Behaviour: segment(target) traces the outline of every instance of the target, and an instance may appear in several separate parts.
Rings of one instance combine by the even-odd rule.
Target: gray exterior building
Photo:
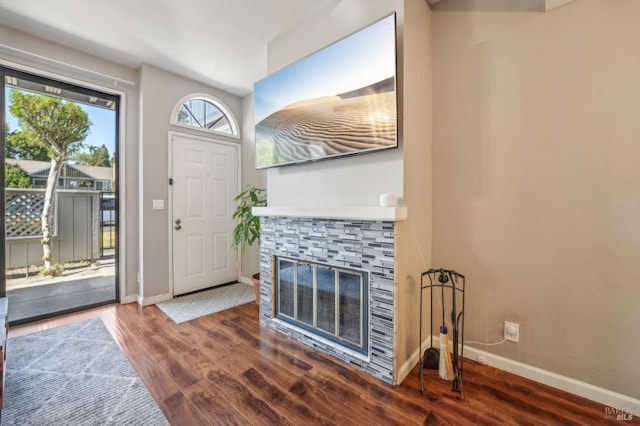
[[[74,164],[65,162],[61,172],[58,184],[60,189],[93,190],[109,192],[113,191],[114,185],[114,169],[109,167],[100,167]],[[50,167],[50,162],[27,160],[13,159],[7,158],[6,163],[10,165],[18,166],[26,172],[32,179],[33,188],[46,188],[46,183]]]

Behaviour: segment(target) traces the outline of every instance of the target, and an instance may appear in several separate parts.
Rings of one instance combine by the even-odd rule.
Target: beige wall
[[[432,246],[432,221],[431,208],[432,196],[431,161],[432,139],[432,112],[431,11],[424,0],[404,0],[403,29],[401,35],[402,47],[399,58],[402,64],[401,84],[403,88],[401,92],[401,124],[404,155],[403,168],[404,203],[408,208],[408,221],[398,223],[396,315],[396,372],[402,375],[418,362],[420,282],[421,273],[431,268]]]
[[[520,323],[521,341],[481,349],[636,398],[640,397],[640,371],[634,363],[640,356],[640,285],[640,168],[637,163],[640,156],[640,2],[633,0],[579,0],[547,13],[433,12],[434,109],[433,168],[434,196],[433,219],[433,264],[453,266],[467,275],[466,340],[500,341],[504,319]]]
[[[175,105],[184,97],[190,94],[205,93],[214,96],[227,106],[242,129],[242,101],[238,97],[149,65],[143,64],[140,70],[140,157],[140,190],[139,194],[140,212],[140,262],[141,280],[139,294],[144,300],[168,294],[170,290],[169,221],[170,208],[168,198],[169,191],[168,131],[173,130],[194,133],[181,127],[172,128],[169,124],[171,113]],[[152,203],[155,198],[165,200],[165,210],[152,210]],[[215,137],[219,139],[225,139],[224,135]],[[239,139],[227,139],[239,143]]]
[[[242,98],[242,114],[243,118],[242,127],[242,172],[241,181],[243,189],[250,185],[267,189],[266,174],[266,170],[255,170],[255,151],[254,147],[255,141],[255,111],[253,93]],[[240,277],[248,281],[252,275],[259,272],[259,244],[257,243],[250,247],[247,247],[245,252],[241,257],[241,264]]]
[[[123,112],[121,117],[126,125],[122,131],[120,143],[120,183],[121,199],[120,210],[121,240],[126,243],[120,246],[121,250],[120,266],[125,271],[120,276],[120,284],[125,286],[123,296],[137,295],[138,241],[137,237],[138,215],[137,189],[138,183],[138,103],[137,70],[107,61],[0,25],[0,63],[6,66],[65,81],[86,86],[103,91],[122,95],[120,108]],[[122,80],[119,84],[114,78]],[[122,83],[123,80],[133,84]],[[90,73],[82,69],[95,72]]]

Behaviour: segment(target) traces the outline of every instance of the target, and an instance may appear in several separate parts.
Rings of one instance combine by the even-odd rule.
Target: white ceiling
[[[118,63],[137,68],[144,62],[242,96],[251,93],[254,82],[267,75],[267,43],[277,36],[324,10],[335,6],[339,0],[0,0],[0,24]]]
[[[136,68],[145,63],[182,75],[240,96],[250,94],[254,83],[267,75],[267,43],[279,35],[301,24],[319,14],[325,14],[343,0],[0,0],[0,24],[118,63]],[[575,0],[428,0],[435,10],[500,10],[545,11]]]

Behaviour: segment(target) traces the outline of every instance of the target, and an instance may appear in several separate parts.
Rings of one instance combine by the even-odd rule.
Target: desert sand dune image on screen
[[[394,77],[370,86],[334,96],[327,96],[301,101],[276,111],[256,125],[256,164],[257,168],[314,160],[322,158],[388,148],[396,146],[396,105]]]

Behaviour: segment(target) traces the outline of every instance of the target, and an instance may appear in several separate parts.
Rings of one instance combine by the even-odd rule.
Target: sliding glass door
[[[113,302],[118,300],[117,254],[118,250],[118,187],[117,180],[119,96],[109,94],[11,69],[0,67],[2,81],[0,117],[5,127],[0,137],[4,170],[2,188],[3,229],[1,233],[4,250],[0,265],[4,271],[0,292],[9,298],[9,321],[14,324]]]

